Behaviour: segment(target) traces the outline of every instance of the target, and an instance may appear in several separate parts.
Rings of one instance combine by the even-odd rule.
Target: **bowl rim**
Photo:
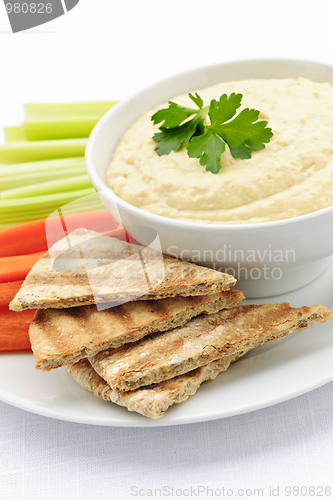
[[[93,158],[94,144],[99,134],[107,122],[115,117],[133,100],[139,98],[141,94],[146,94],[163,84],[164,85],[184,76],[198,73],[198,71],[206,71],[225,66],[237,66],[247,64],[264,64],[273,62],[283,64],[306,64],[320,68],[330,68],[333,72],[333,65],[322,62],[306,60],[307,59],[269,58],[256,58],[254,59],[242,59],[218,63],[199,67],[175,74],[157,81],[145,87],[121,100],[110,109],[103,116],[94,127],[88,139],[85,151],[85,160],[87,172],[97,191],[107,198],[110,197],[117,205],[133,215],[140,216],[148,221],[156,222],[162,225],[168,225],[174,227],[181,228],[185,226],[202,231],[242,231],[270,229],[289,226],[293,224],[303,223],[324,216],[333,212],[333,205],[319,210],[291,218],[272,221],[249,223],[211,223],[195,222],[167,217],[146,211],[127,202],[115,194],[112,190],[101,178],[96,169]]]

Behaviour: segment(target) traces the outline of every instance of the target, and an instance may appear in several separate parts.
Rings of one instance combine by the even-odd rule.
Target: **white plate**
[[[333,322],[308,329],[271,342],[252,351],[231,366],[226,372],[222,373],[213,381],[207,382],[192,396],[184,403],[171,407],[161,419],[154,421],[111,403],[97,398],[77,384],[63,367],[44,374],[34,369],[34,356],[30,353],[8,354],[0,354],[0,400],[28,411],[42,415],[63,420],[96,425],[144,427],[183,424],[211,420],[235,415],[259,409],[284,401],[313,389],[333,380]],[[278,302],[287,301],[294,306],[321,304],[332,307],[333,293],[331,285],[333,278],[333,261],[329,267],[316,281],[297,291],[271,298],[269,302]],[[268,301],[258,299],[244,302],[259,303]]]

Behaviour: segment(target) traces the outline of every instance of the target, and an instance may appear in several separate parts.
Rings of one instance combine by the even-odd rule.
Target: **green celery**
[[[67,139],[65,140],[33,141],[9,142],[0,146],[0,162],[7,164],[55,159],[71,157],[83,156],[86,147],[87,139]]]
[[[5,143],[0,146],[0,228],[46,217],[59,208],[68,213],[96,210],[104,208],[86,173],[84,154],[88,136],[99,119],[117,102],[115,101],[101,102],[46,104],[28,104],[24,105],[25,121],[21,126],[4,127]]]
[[[25,134],[23,129],[22,126],[13,126],[11,127],[4,127],[4,131],[5,139],[6,142],[19,142],[27,140],[26,139]]]
[[[57,159],[53,159],[42,161],[35,161],[20,163],[13,164],[9,166],[0,166],[0,178],[3,177],[4,178],[8,175],[14,173],[18,175],[31,173],[35,172],[44,173],[48,171],[64,171],[71,168],[85,168],[85,161],[83,156],[79,157],[74,157]],[[63,172],[58,175],[60,176],[63,175]]]
[[[90,118],[97,116],[101,117],[113,106],[115,105],[117,101],[101,101],[99,102],[57,103],[46,104],[44,103],[29,103],[24,105],[25,119],[27,121],[54,120],[67,118],[71,119]]]
[[[11,214],[5,215],[0,214],[0,223],[13,223],[17,221],[26,221],[34,219],[44,218],[48,216],[54,210],[46,209],[41,209],[41,210],[25,212],[26,213],[20,213],[12,215]]]
[[[56,207],[61,206],[79,198],[95,193],[94,188],[88,188],[86,189],[78,190],[61,193],[51,194],[7,200],[0,200],[0,216],[6,214],[25,213],[30,210],[34,211],[44,207],[46,210],[50,207]]]
[[[98,197],[92,200],[86,200],[87,196],[83,196],[81,201],[75,198],[71,199],[69,202],[62,204],[56,203],[51,207],[46,207],[42,206],[36,209],[32,208],[28,210],[24,210],[12,213],[13,212],[0,213],[0,221],[3,222],[19,220],[25,218],[29,219],[33,216],[37,218],[42,218],[49,215],[54,212],[55,212],[61,207],[63,214],[72,213],[75,211],[86,211],[91,209],[89,208],[98,207],[103,210],[104,206]]]
[[[98,116],[93,118],[71,119],[48,120],[25,122],[22,125],[25,137],[29,141],[52,140],[64,139],[83,138],[88,138],[92,130],[101,117]]]
[[[72,176],[86,173],[84,157],[73,157],[75,158],[70,158],[32,162],[13,164],[8,166],[4,165],[0,166],[0,186],[1,190],[6,190],[37,183],[61,179]]]
[[[0,215],[0,229],[30,221],[48,217],[54,210],[50,210],[41,211],[18,216],[8,217],[4,217]],[[101,202],[96,200],[96,202],[92,203],[82,204],[75,206],[67,211],[67,213],[76,213],[88,211],[100,210],[105,208]]]
[[[47,182],[42,182],[37,184],[33,184],[12,189],[4,190],[0,192],[0,199],[11,199],[36,196],[77,190],[93,187],[89,177],[87,174],[83,174],[65,178],[66,179],[60,179]]]
[[[30,186],[32,185],[50,181],[58,181],[60,176],[58,171],[46,171],[44,174],[40,172],[35,172],[24,174],[20,174],[19,178],[16,173],[11,176],[7,176],[3,179],[0,174],[0,183],[2,190],[9,190],[25,186]],[[86,169],[81,167],[82,168],[74,168],[66,170],[63,174],[63,178],[66,178],[79,175],[82,175],[86,173]],[[0,199],[1,197],[1,191],[0,193]]]
[[[30,141],[67,139],[74,138],[87,138],[98,121],[110,108],[116,104],[116,101],[108,101],[105,102],[71,103],[49,104],[25,104],[24,108],[25,112],[25,120],[22,125],[25,137]]]

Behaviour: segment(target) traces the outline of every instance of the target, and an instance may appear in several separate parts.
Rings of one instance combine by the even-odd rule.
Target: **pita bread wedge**
[[[26,309],[64,308],[84,305],[101,304],[112,302],[126,302],[132,300],[147,300],[181,296],[195,296],[221,292],[235,284],[236,280],[229,275],[164,255],[150,248],[127,243],[108,236],[81,228],[74,231],[51,247],[47,253],[37,262],[27,276],[21,288],[10,304],[10,310],[20,311]]]
[[[203,313],[212,313],[224,308],[235,307],[243,298],[243,293],[236,290],[228,290],[222,293],[205,296],[179,297],[156,300],[128,302],[109,309],[98,311],[95,305],[77,307],[66,309],[50,309],[38,310],[29,328],[30,340],[36,363],[36,368],[44,371],[52,369],[67,363],[73,363],[85,357],[93,355],[107,348],[117,348],[125,343],[137,341],[147,334],[159,331],[165,331],[177,326],[183,325],[192,318]]]
[[[68,371],[73,377],[76,382],[96,396],[125,407],[130,411],[134,411],[142,415],[155,419],[162,417],[167,409],[175,403],[180,403],[186,400],[189,396],[193,395],[204,381],[215,379],[219,373],[226,370],[234,360],[247,353],[240,351],[237,354],[223,358],[179,376],[162,382],[127,392],[121,392],[113,390],[105,380],[101,378],[93,368],[87,359],[83,359],[76,363],[67,365],[66,367]]]
[[[246,305],[204,316],[193,319],[184,326],[176,328],[163,334],[149,336],[133,345],[124,346],[115,351],[107,350],[96,355],[89,360],[96,371],[114,390],[123,391],[131,391],[140,387],[164,381],[190,371],[218,359],[236,354],[239,349],[248,350],[268,341],[284,336],[311,326],[317,323],[323,323],[333,318],[333,312],[322,306],[316,305],[309,307],[293,308],[287,303],[279,304]]]

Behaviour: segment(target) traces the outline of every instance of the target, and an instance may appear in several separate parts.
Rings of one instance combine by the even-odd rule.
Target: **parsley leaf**
[[[196,110],[189,108],[184,107],[177,104],[169,100],[169,107],[165,109],[162,109],[156,112],[152,117],[154,124],[160,123],[164,120],[163,128],[173,128],[178,126],[185,120],[192,115],[196,113]]]
[[[236,111],[241,105],[242,94],[237,94],[233,93],[228,97],[225,93],[220,97],[219,101],[213,100],[211,101],[208,114],[211,122],[211,127],[213,127],[229,120],[235,115]]]
[[[178,127],[170,128],[160,127],[160,132],[155,134],[153,138],[158,144],[155,150],[159,156],[167,155],[173,150],[177,151],[181,147],[183,143],[189,142],[196,130],[196,124],[195,120],[191,120],[182,124]]]
[[[219,101],[212,100],[209,106],[205,107],[201,97],[197,93],[188,95],[197,106],[198,110],[181,106],[171,101],[168,108],[157,111],[152,117],[154,124],[163,123],[159,128],[160,132],[156,133],[152,138],[158,143],[155,150],[159,156],[170,154],[171,150],[178,151],[182,146],[187,145],[188,156],[192,158],[197,157],[201,166],[206,166],[206,170],[216,174],[221,170],[220,160],[227,144],[233,157],[243,159],[251,158],[252,150],[261,150],[265,148],[265,143],[269,142],[273,134],[271,129],[267,127],[267,121],[259,120],[259,111],[247,108],[236,115],[237,109],[241,106],[242,94],[232,93],[229,97],[225,94],[221,95]]]
[[[205,134],[199,136],[193,137],[190,143],[187,148],[189,158],[195,157],[200,159],[199,162],[202,166],[206,166],[206,170],[216,174],[218,173],[221,167],[220,160],[221,156],[225,150],[225,143],[218,137],[212,132],[208,130]]]
[[[228,144],[231,153],[234,158],[247,159],[251,159],[252,149],[261,150],[265,148],[264,143],[268,143],[273,135],[271,129],[267,128],[266,129],[267,121],[257,121],[259,116],[259,111],[246,108],[237,115],[233,120],[223,124],[211,126],[210,129],[216,133],[220,137]]]
[[[201,109],[203,108],[203,101],[201,97],[200,97],[196,92],[194,97],[190,92],[188,95],[197,106]]]

